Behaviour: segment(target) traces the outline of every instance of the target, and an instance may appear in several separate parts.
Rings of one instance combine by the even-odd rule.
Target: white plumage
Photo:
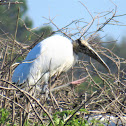
[[[65,37],[59,35],[56,35],[49,37],[36,45],[28,54],[23,62],[21,63],[16,67],[12,77],[12,81],[16,83],[22,88],[28,91],[30,90],[27,88],[34,86],[34,85],[39,87],[40,81],[42,81],[47,85],[50,78],[51,77],[55,75],[57,76],[71,68],[76,62],[78,57],[78,55],[77,57],[78,52],[84,53],[95,59],[99,62],[105,67],[109,70],[108,66],[106,64],[97,53],[91,47],[86,41],[82,40],[79,39],[72,42],[72,41]]]
[[[17,66],[13,74],[12,79],[13,82],[18,83],[18,84],[27,82],[26,84],[30,85],[30,86],[35,84],[40,79],[46,83],[48,83],[49,77],[49,76],[58,75],[62,72],[64,72],[66,71],[73,66],[76,60],[77,56],[73,51],[73,46],[71,41],[65,37],[57,35],[56,35],[48,38],[37,44],[28,54],[26,58],[21,64]]]

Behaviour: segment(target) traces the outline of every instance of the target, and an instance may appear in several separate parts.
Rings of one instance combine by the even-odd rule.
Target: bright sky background
[[[50,18],[48,17],[53,18],[55,17],[54,22],[59,28],[61,28],[65,26],[74,20],[84,18],[85,21],[89,22],[91,21],[91,17],[87,11],[81,3],[77,0],[27,0],[28,8],[28,10],[27,15],[32,19],[34,24],[33,27],[33,28],[37,27],[44,26],[45,23],[48,23],[48,21],[42,17]],[[116,7],[109,1],[111,0],[79,0],[83,3],[84,3],[89,10],[93,16],[96,16],[96,12],[98,13],[106,11],[110,11]],[[104,32],[99,34],[102,36],[103,36],[107,35],[108,37],[111,36],[115,39],[119,39],[119,40],[123,37],[121,36],[126,36],[126,26],[111,26],[109,25],[104,28]],[[117,11],[117,15],[124,14],[126,14],[126,0],[113,0],[113,1],[117,6],[118,7]],[[126,16],[118,18],[114,18],[126,25]],[[96,25],[90,30],[96,30]],[[101,20],[100,18],[99,22],[103,22],[102,18]],[[56,30],[54,26],[52,26],[54,30]]]

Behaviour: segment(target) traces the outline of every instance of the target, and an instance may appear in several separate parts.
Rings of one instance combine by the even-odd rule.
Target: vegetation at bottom
[[[79,114],[76,113],[67,123],[66,122],[67,119],[69,119],[69,117],[76,111],[72,110],[68,110],[60,112],[58,111],[54,113],[52,117],[53,117],[53,119],[55,126],[62,126],[66,123],[66,125],[67,126],[88,126],[92,125],[97,126],[95,125],[100,126],[104,126],[104,123],[106,122],[103,122],[94,118],[91,119],[89,123],[82,115],[85,113],[85,114],[89,112],[85,109],[80,109]],[[0,108],[0,124],[1,126],[3,125],[10,126],[12,125],[11,121],[12,123],[11,117],[10,119],[9,114],[11,114],[8,110],[4,108]],[[34,122],[32,125],[30,120],[31,119],[27,120],[26,120],[24,124],[24,126],[32,126],[30,125],[37,126],[53,126],[51,122],[49,123],[50,122],[46,122],[44,125],[42,124],[37,123],[39,122]],[[14,126],[19,126],[19,124],[14,124]],[[44,116],[47,116],[45,113]],[[81,114],[81,118],[80,116]]]

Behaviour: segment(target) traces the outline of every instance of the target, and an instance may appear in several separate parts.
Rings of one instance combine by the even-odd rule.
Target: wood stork
[[[22,62],[16,67],[12,77],[12,81],[25,90],[29,91],[29,87],[35,86],[36,85],[40,90],[40,81],[42,81],[47,85],[44,87],[47,87],[49,80],[49,78],[55,76],[53,75],[58,76],[63,72],[65,72],[71,68],[76,62],[78,58],[78,54],[79,52],[82,53],[89,55],[91,57],[96,60],[109,70],[109,68],[106,63],[105,63],[94,49],[89,45],[87,41],[79,39],[72,42],[71,40],[65,37],[58,35],[54,35],[52,36],[47,38],[41,42],[36,45],[28,54],[23,62]]]

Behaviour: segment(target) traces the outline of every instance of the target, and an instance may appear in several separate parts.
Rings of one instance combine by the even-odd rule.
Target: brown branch
[[[0,2],[0,5],[4,5],[17,4],[23,4],[23,2],[19,2],[18,1],[14,2]]]
[[[2,95],[1,93],[0,96],[10,101],[21,108],[23,110],[27,113],[28,113],[26,109],[21,106],[21,105],[17,103],[13,100],[7,97]]]
[[[21,92],[27,97],[27,95],[35,101],[44,112],[45,112],[52,123],[53,126],[55,126],[55,125],[50,114],[48,112],[40,103],[39,101],[27,92],[23,90],[22,90],[18,87],[10,82],[3,79],[0,79],[0,81],[5,82],[9,84]]]
[[[99,91],[97,91],[91,95],[90,98],[86,99],[88,100],[83,102],[85,103],[83,103],[76,109],[74,113],[70,116],[69,117],[66,121],[64,125],[64,126],[67,125],[68,121],[72,119],[72,118],[84,105],[95,96],[99,94]]]

